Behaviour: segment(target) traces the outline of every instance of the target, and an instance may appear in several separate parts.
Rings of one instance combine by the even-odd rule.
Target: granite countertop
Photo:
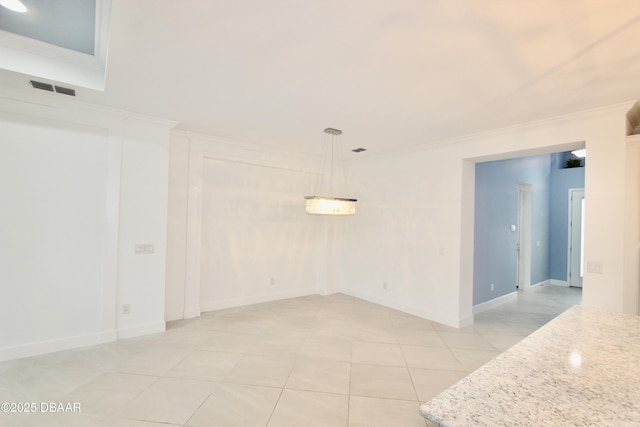
[[[438,396],[420,407],[420,413],[428,420],[442,427],[473,426],[640,426],[640,317],[607,312],[591,308],[576,306],[568,310],[496,358],[472,373]]]

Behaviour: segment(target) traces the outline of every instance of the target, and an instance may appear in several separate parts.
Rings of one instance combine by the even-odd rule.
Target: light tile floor
[[[581,304],[581,293],[578,288],[536,287],[532,292],[520,293],[515,301],[476,315],[474,326],[455,329],[345,295],[311,296],[205,313],[201,318],[170,323],[165,333],[86,348],[0,363],[0,402],[37,403],[38,412],[32,414],[0,413],[0,426],[71,426],[148,427],[173,425],[199,427],[218,426],[349,426],[426,426],[418,412],[418,407],[574,304]],[[41,413],[40,402],[81,403],[81,413]]]

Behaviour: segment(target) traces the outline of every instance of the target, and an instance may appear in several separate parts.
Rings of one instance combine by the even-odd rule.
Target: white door
[[[582,287],[583,277],[583,256],[584,214],[584,189],[569,189],[569,225],[568,248],[568,278],[569,286]]]

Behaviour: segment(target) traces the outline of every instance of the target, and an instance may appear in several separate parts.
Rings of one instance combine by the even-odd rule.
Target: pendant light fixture
[[[306,212],[310,214],[329,215],[351,215],[355,214],[355,204],[357,199],[343,197],[346,192],[346,183],[344,175],[344,169],[338,141],[342,131],[334,128],[325,128],[324,148],[319,172],[316,183],[315,191],[313,196],[306,196]]]

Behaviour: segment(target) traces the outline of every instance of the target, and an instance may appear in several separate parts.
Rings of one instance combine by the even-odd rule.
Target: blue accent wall
[[[518,209],[519,183],[532,184],[532,246],[531,285],[551,279],[567,281],[568,211],[568,189],[573,188],[584,188],[584,168],[564,168],[567,153],[550,154],[476,164],[475,218],[474,237],[474,285],[473,304],[476,305],[516,291],[517,259],[517,231],[511,232],[510,225],[518,225]],[[494,292],[489,288],[494,283]]]
[[[475,218],[474,239],[474,305],[508,294],[516,290],[517,268],[517,231],[511,231],[511,225],[517,225],[518,200],[520,183],[532,184],[532,247],[531,284],[549,279],[550,186],[551,180],[551,155],[540,155],[514,159],[476,164]],[[489,287],[494,284],[494,291]]]

